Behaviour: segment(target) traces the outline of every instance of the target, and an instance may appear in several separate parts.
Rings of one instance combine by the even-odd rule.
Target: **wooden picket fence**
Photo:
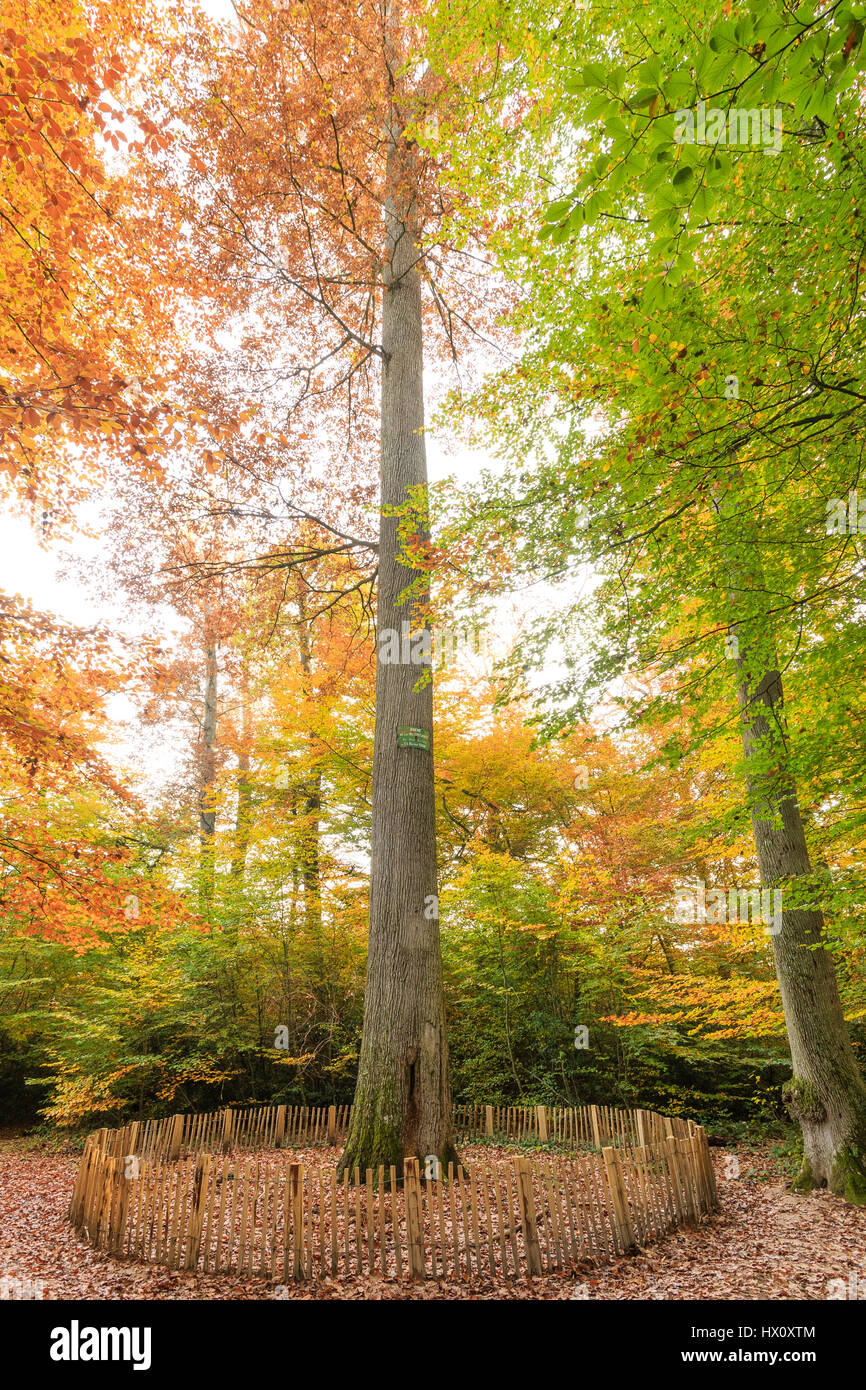
[[[643,1112],[608,1113],[604,1120],[620,1137],[640,1127],[645,1143],[602,1143],[600,1149],[568,1156],[489,1158],[482,1149],[467,1172],[461,1165],[436,1175],[420,1172],[417,1160],[405,1160],[402,1184],[394,1166],[338,1178],[335,1165],[304,1165],[274,1150],[247,1156],[237,1149],[217,1156],[212,1149],[225,1138],[209,1125],[190,1127],[186,1154],[172,1158],[147,1152],[147,1129],[100,1130],[88,1138],[74,1186],[69,1218],[82,1237],[113,1255],[194,1271],[256,1276],[282,1283],[339,1276],[370,1275],[401,1279],[445,1278],[520,1279],[603,1263],[678,1228],[694,1226],[719,1208],[706,1135],[700,1126]],[[549,1116],[535,1118],[535,1126],[552,1123]],[[191,1152],[195,1134],[202,1142]],[[258,1137],[272,1132],[263,1124]]]
[[[237,1148],[297,1147],[301,1145],[334,1145],[346,1139],[351,1121],[352,1105],[322,1106],[253,1105],[195,1114],[179,1114],[126,1126],[128,1151],[151,1158],[178,1158],[184,1152],[221,1152]],[[453,1107],[453,1131],[458,1141],[471,1142],[487,1139],[512,1141],[557,1142],[570,1148],[637,1145],[656,1142],[673,1134],[679,1138],[688,1134],[688,1121],[662,1116],[647,1110],[592,1105],[576,1107],[460,1105]]]

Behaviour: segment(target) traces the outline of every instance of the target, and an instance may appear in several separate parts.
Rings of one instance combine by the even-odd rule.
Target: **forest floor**
[[[624,1300],[813,1300],[857,1296],[866,1302],[866,1208],[854,1208],[822,1191],[803,1196],[787,1191],[785,1175],[767,1148],[738,1148],[740,1177],[726,1178],[723,1152],[714,1151],[722,1212],[698,1230],[676,1233],[637,1254],[577,1276],[550,1276],[523,1283],[459,1283],[453,1280],[414,1285],[366,1277],[335,1278],[313,1286],[289,1286],[288,1298],[303,1300],[419,1299]],[[267,1280],[183,1273],[112,1258],[77,1239],[66,1218],[78,1158],[26,1147],[15,1137],[0,1139],[0,1277],[41,1282],[44,1299],[273,1300],[274,1288]]]

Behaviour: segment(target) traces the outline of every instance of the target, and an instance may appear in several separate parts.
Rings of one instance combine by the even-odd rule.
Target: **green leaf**
[[[609,191],[616,192],[620,190],[627,181],[632,173],[627,163],[623,161],[614,167],[608,177],[606,185]]]
[[[652,192],[664,182],[668,179],[668,163],[664,162],[658,162],[643,178],[643,187],[646,192]]]
[[[679,208],[663,208],[655,213],[649,220],[649,231],[654,234],[672,229],[677,223],[679,219]]]
[[[573,204],[573,198],[556,201],[550,204],[547,209],[545,215],[545,221],[552,223],[558,223],[568,214]]]
[[[659,86],[667,104],[674,106],[685,104],[690,104],[695,95],[695,84],[693,74],[688,69],[682,69],[667,77]]]
[[[705,185],[698,189],[691,203],[691,216],[697,221],[705,220],[717,200],[717,191]]]
[[[584,112],[585,120],[593,121],[620,107],[617,99],[612,97],[606,92],[598,92],[589,101]]]
[[[661,59],[657,56],[654,57],[641,65],[638,69],[638,76],[640,80],[647,84],[651,84],[657,88],[661,72]]]
[[[729,178],[732,166],[730,158],[725,152],[712,157],[707,163],[706,172],[706,181],[712,185],[718,185],[724,182]]]

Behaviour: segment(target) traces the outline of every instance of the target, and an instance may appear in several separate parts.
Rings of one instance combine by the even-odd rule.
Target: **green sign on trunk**
[[[430,749],[430,732],[424,729],[412,727],[397,726],[397,746],[402,747],[414,747],[424,749]]]

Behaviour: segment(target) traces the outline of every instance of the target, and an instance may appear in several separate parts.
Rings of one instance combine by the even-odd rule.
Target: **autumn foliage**
[[[564,160],[559,127],[580,90],[555,36],[539,37],[534,16],[489,7],[472,33],[421,5],[245,3],[220,22],[191,5],[6,0],[0,31],[0,469],[8,507],[50,549],[99,536],[97,561],[63,554],[69,573],[115,613],[99,625],[62,619],[11,593],[0,597],[0,1082],[10,1115],[67,1124],[259,1099],[316,1104],[352,1100],[359,1057],[368,923],[382,521],[379,497],[382,306],[391,271],[387,221],[399,204],[421,289],[425,386],[438,431],[496,451],[496,467],[468,494],[461,480],[438,483],[395,507],[410,615],[458,632],[488,625],[498,651],[436,671],[433,700],[438,893],[454,1099],[478,1102],[638,1104],[718,1121],[782,1120],[780,1087],[790,1068],[771,944],[761,922],[676,920],[675,890],[697,880],[727,894],[757,881],[724,641],[728,628],[716,533],[718,438],[736,455],[739,407],[711,387],[727,349],[706,335],[735,333],[738,295],[764,293],[761,266],[703,245],[682,273],[711,282],[700,334],[668,305],[667,331],[637,318],[652,278],[629,230],[616,261],[594,240],[585,267],[566,242],[582,202],[547,198]],[[848,436],[849,376],[833,392],[796,335],[800,301],[740,325],[756,353],[751,442],[775,419],[774,375],[833,400],[814,458],[787,435],[746,471],[742,491],[766,528],[762,554],[778,563],[780,641],[792,667],[789,727],[846,1018],[859,1049],[866,1012],[858,891],[862,842],[862,662],[857,653],[859,566],[850,546],[831,559],[804,527],[827,488],[855,486],[834,445]],[[534,611],[525,619],[497,606],[507,594]],[[840,283],[857,277],[833,240]]]

